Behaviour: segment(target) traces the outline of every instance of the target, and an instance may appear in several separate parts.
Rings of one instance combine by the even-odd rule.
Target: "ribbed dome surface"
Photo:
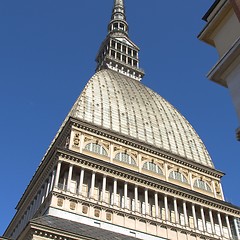
[[[89,81],[74,105],[71,111],[70,116],[81,119],[99,126],[134,138],[170,152],[207,166],[214,167],[211,159],[203,143],[193,128],[189,123],[175,108],[159,95],[138,81],[132,79],[117,72],[110,70],[101,70],[94,75]]]

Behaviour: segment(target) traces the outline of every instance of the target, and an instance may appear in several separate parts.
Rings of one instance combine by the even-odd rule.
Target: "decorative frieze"
[[[122,136],[119,134],[117,135],[113,132],[102,130],[101,131],[93,126],[94,125],[89,125],[88,123],[72,118],[70,118],[71,124],[75,127],[80,130],[80,129],[87,132],[95,135],[99,137],[100,136],[105,138],[110,141],[110,140],[115,141],[134,148],[138,150],[141,150],[160,157],[164,159],[169,160],[176,164],[176,163],[204,173],[217,178],[221,178],[224,174],[214,169],[211,169],[207,167],[192,161],[193,160],[188,160],[174,155],[174,154],[162,151],[151,145],[141,143],[136,140],[130,139],[132,140],[127,140],[126,136]]]
[[[199,230],[193,234],[191,227],[190,227],[186,221],[186,225],[184,231],[180,223],[174,223],[164,218],[156,217],[152,217],[147,214],[139,214],[136,212],[127,212],[120,208],[111,209],[111,207],[106,205],[101,205],[101,208],[98,202],[94,203],[93,201],[87,199],[85,200],[68,196],[67,196],[64,201],[75,202],[77,206],[81,209],[80,213],[94,219],[99,219],[100,221],[104,221],[119,225],[125,227],[130,227],[134,230],[138,230],[139,226],[142,226],[141,230],[146,229],[146,233],[153,233],[153,230],[156,229],[156,235],[157,233],[157,228],[166,229],[166,231],[172,231],[178,234],[194,235],[202,239],[209,239],[214,240],[219,239],[220,236],[214,235],[206,231],[201,231]],[[205,219],[207,215],[206,209],[201,208],[202,219]],[[65,207],[64,211],[70,211],[71,213],[70,205],[68,205],[68,208]],[[221,218],[219,214],[215,216],[217,216],[218,220]],[[168,204],[169,204],[170,199],[166,197]],[[196,219],[196,215],[195,214],[193,218]],[[187,216],[187,212],[183,215]],[[56,196],[60,197],[59,196],[56,192]],[[79,213],[78,209],[75,210]],[[196,211],[194,206],[194,212]],[[228,223],[228,229],[229,227],[229,221]],[[220,228],[223,228],[222,224]],[[179,201],[178,205],[181,203]]]
[[[85,141],[90,142],[97,142],[105,147],[107,151],[110,158],[114,158],[118,152],[124,152],[132,156],[135,160],[138,166],[139,171],[141,172],[141,168],[144,162],[145,161],[150,160],[148,161],[153,161],[159,164],[162,168],[163,169],[165,163],[166,165],[168,160],[169,162],[169,156],[166,158],[163,157],[159,158],[159,154],[155,155],[146,155],[138,149],[138,151],[132,149],[126,146],[120,145],[118,145],[122,142],[117,143],[113,143],[110,144],[108,141],[102,139],[97,136],[92,136],[84,132],[85,136]],[[181,169],[185,172],[186,175],[189,175],[191,168],[191,172],[193,170],[197,170],[196,174],[202,173],[206,174],[204,175],[200,174],[200,175],[208,177],[205,175],[211,176],[212,176],[212,170],[210,175],[209,174],[209,172],[203,172],[203,169],[196,169],[195,167],[188,165],[183,164],[183,162],[178,162],[174,161],[174,162],[171,161],[167,164],[172,167],[177,167]],[[219,179],[220,175],[216,176],[215,174],[214,179],[215,180]],[[112,144],[113,146],[113,152],[110,151],[110,146]],[[142,154],[141,159],[143,160],[139,161],[138,155]],[[167,175],[165,179],[168,179]],[[182,167],[185,166],[185,168]],[[105,144],[103,143],[106,142]],[[164,173],[167,174],[169,173]]]

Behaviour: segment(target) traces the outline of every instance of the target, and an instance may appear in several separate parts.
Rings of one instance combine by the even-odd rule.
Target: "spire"
[[[127,37],[128,35],[128,24],[126,20],[125,9],[124,5],[124,1],[122,0],[115,0],[113,9],[112,14],[111,20],[108,26],[108,32],[111,33],[118,32],[126,35]]]
[[[97,66],[96,71],[103,69],[111,69],[115,71],[119,72],[136,80],[141,80],[144,75],[144,71],[139,68],[139,64],[138,53],[140,49],[131,41],[128,35],[128,30],[129,28],[126,19],[124,0],[114,0],[114,5],[113,7],[111,19],[108,25],[108,34],[106,38],[103,42],[100,48],[96,58]]]

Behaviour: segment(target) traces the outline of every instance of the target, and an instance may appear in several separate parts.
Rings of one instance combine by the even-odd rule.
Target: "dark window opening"
[[[121,54],[119,53],[117,53],[117,59],[121,60],[119,59],[121,59]]]
[[[121,50],[121,44],[119,43],[117,43],[117,49],[120,50]]]
[[[114,57],[115,57],[115,51],[112,50],[111,52],[111,56]]]

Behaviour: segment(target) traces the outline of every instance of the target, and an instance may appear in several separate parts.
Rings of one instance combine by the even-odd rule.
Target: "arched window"
[[[185,183],[188,183],[188,181],[186,177],[180,172],[176,171],[172,171],[169,175],[169,178],[172,179]]]
[[[209,192],[213,192],[212,191],[209,185],[204,181],[200,179],[196,179],[198,180],[195,180],[194,185],[194,187],[204,190]]]
[[[143,166],[143,169],[154,172],[158,174],[163,175],[163,173],[160,167],[154,163],[152,162],[145,162]]]
[[[86,145],[85,148],[87,150],[98,154],[107,156],[108,155],[106,149],[105,151],[104,147],[96,143],[90,143]]]
[[[123,152],[120,152],[116,154],[115,159],[116,160],[132,165],[136,165],[136,163],[134,159],[129,155]]]

